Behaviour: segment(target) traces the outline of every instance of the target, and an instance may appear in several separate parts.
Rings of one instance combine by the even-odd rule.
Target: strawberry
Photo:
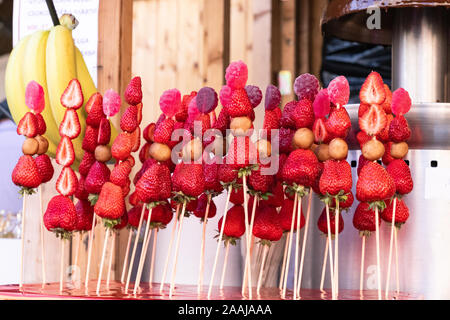
[[[81,131],[81,127],[78,116],[77,112],[73,109],[67,109],[64,116],[63,120],[61,123],[59,127],[59,132],[61,137],[67,137],[72,140],[76,138],[80,135]]]
[[[142,98],[143,96],[141,87],[142,87],[141,81],[141,77],[136,77],[131,80],[131,81],[127,87],[124,96],[127,103],[134,106],[142,102]],[[133,131],[135,130],[130,130]]]
[[[284,202],[284,195],[282,182],[278,181],[275,181],[272,185],[269,191],[272,194],[268,195],[268,200],[260,200],[260,203],[263,204],[277,208],[282,206]]]
[[[386,84],[384,84],[384,88],[386,96],[385,100],[382,105],[383,108],[387,115],[392,114],[392,110],[391,106],[392,100],[392,93],[388,85]]]
[[[236,205],[242,205],[244,202],[244,195],[243,188],[233,188],[230,197],[230,202]]]
[[[79,167],[79,171],[80,175],[85,176],[87,176],[91,167],[95,162],[96,161],[94,153],[88,152],[86,151],[83,156],[83,158],[81,162]]]
[[[402,199],[397,199],[396,204],[395,220],[395,224],[398,228],[399,227],[405,223],[409,217],[409,210],[405,203]],[[381,219],[382,219],[388,223],[392,223],[393,212],[394,206],[394,200],[390,201],[388,204],[386,208],[386,209],[381,212]]]
[[[317,176],[316,180],[315,180],[313,185],[311,186],[313,190],[316,194],[321,195],[320,188],[320,179],[322,175],[324,168],[324,163],[319,161],[317,165],[317,166],[319,173]]]
[[[370,163],[370,161],[366,159],[363,155],[360,155],[360,159],[359,157],[357,172],[358,176],[359,176],[362,169],[369,161]]]
[[[382,78],[379,73],[372,71],[367,78],[364,83],[360,91],[360,98],[361,102],[372,105],[375,104],[380,105],[385,101],[386,95]]]
[[[142,123],[143,115],[143,107],[142,103],[140,103],[136,105],[137,109],[137,116],[138,126]]]
[[[252,105],[244,88],[236,88],[238,89],[232,90],[230,100],[224,107],[231,118],[247,116],[250,115],[253,109]]]
[[[369,110],[370,106],[371,105],[361,102],[358,110],[358,118],[360,118]]]
[[[284,128],[296,129],[296,125],[293,116],[297,106],[297,102],[296,101],[292,101],[288,103],[287,103],[284,108],[282,112],[282,115],[280,119],[280,126]]]
[[[179,122],[184,122],[187,120],[188,116],[188,107],[192,100],[196,97],[197,93],[194,91],[189,95],[184,95],[183,98],[181,105],[181,107],[177,114],[175,116],[175,120]]]
[[[197,115],[193,121],[189,122],[189,128],[190,132],[194,134],[195,133],[200,132],[203,136],[207,130],[211,129],[211,125],[210,118],[209,114],[203,114],[201,113]]]
[[[87,176],[85,180],[85,184],[86,190],[89,194],[99,194],[103,185],[109,181],[110,175],[110,169],[103,163],[96,161],[91,167]]]
[[[141,205],[142,205],[142,202],[139,201],[138,196],[136,192],[136,191],[131,194],[130,193],[129,200],[130,205],[134,206]]]
[[[115,166],[115,167],[112,171],[110,177],[110,181],[116,185],[122,187],[126,186],[127,185],[127,181],[131,172],[132,168],[128,162],[122,162]]]
[[[86,111],[88,114],[86,121],[86,125],[96,128],[99,126],[102,119],[106,118],[106,116],[103,111],[103,98],[101,94],[99,93],[95,93],[95,94],[91,96],[86,105]]]
[[[363,131],[360,131],[356,136],[357,139],[360,146],[360,149],[362,149],[362,148],[366,142],[370,141],[372,138]]]
[[[50,231],[58,233],[63,233],[62,230],[70,232],[74,230],[76,226],[77,219],[77,215],[75,207],[73,203],[69,198],[64,196],[59,195],[52,198],[48,204],[46,211],[43,218],[45,227]]]
[[[64,166],[70,166],[74,163],[75,159],[75,153],[73,147],[72,141],[67,137],[62,137],[56,151],[56,162],[61,165]]]
[[[151,143],[154,142],[154,138],[153,137],[156,126],[155,123],[151,123],[144,129],[143,134],[143,138],[145,139],[147,143]]]
[[[32,157],[28,155],[25,155],[20,157],[12,173],[12,180],[15,185],[22,187],[26,189],[30,189],[37,188],[41,184],[42,180],[39,171],[38,167]]]
[[[291,117],[295,124],[296,129],[303,128],[308,128],[312,129],[314,123],[315,117],[314,112],[313,105],[311,101],[306,99],[304,99],[297,102],[296,106],[291,115]]]
[[[272,207],[268,206],[263,206],[256,209],[259,212],[255,215],[254,226],[252,232],[254,236],[263,240],[272,241],[276,241],[280,240],[283,234],[283,230],[280,224],[278,214],[276,209]]]
[[[98,131],[97,144],[98,145],[108,145],[110,141],[111,137],[111,127],[110,122],[107,118],[103,118],[100,123]]]
[[[133,145],[132,135],[128,133],[124,132],[121,132],[117,137],[114,142],[111,148],[111,152],[113,157],[118,160],[122,161],[129,157],[132,151]]]
[[[376,136],[378,140],[384,143],[385,143],[389,142],[390,136],[389,138],[389,133],[390,125],[392,121],[394,118],[392,114],[387,114],[387,121],[386,125],[382,131]]]
[[[213,128],[218,130],[222,132],[222,134],[225,134],[227,129],[229,129],[230,123],[230,117],[227,112],[226,108],[222,108],[222,109],[219,114],[217,121],[213,127]]]
[[[240,168],[244,168],[252,164],[256,163],[256,157],[257,153],[255,144],[250,140],[250,137],[246,136],[237,136],[233,138],[233,139],[230,145],[226,158],[226,163],[235,165]]]
[[[151,166],[147,169],[139,180],[136,185],[136,191],[138,199],[144,203],[148,203],[158,201],[163,201],[171,196],[171,181],[170,172],[167,166],[156,163]]]
[[[121,221],[112,228],[115,230],[121,230],[125,228],[128,224],[128,215],[126,211],[125,211],[123,215],[119,218],[120,220]]]
[[[131,138],[133,146],[132,148],[132,152],[135,152],[139,150],[141,141],[141,131],[140,127],[137,127],[136,130],[131,133]],[[128,159],[131,155],[127,157]]]
[[[60,175],[57,180],[56,185],[56,189],[61,195],[69,197],[73,195],[74,195],[77,190],[78,186],[78,179],[75,173],[71,167],[64,167],[61,172]]]
[[[236,165],[232,164],[227,164],[224,160],[224,163],[219,166],[218,171],[218,178],[220,182],[225,183],[230,183],[238,180],[238,168]]]
[[[203,220],[204,220],[206,213],[207,204],[208,200],[208,196],[206,194],[202,194],[199,198],[197,203],[197,207],[193,210],[193,214],[197,217]],[[208,214],[208,219],[215,217],[217,210],[215,203],[211,199]]]
[[[47,129],[45,121],[42,115],[43,114],[38,113],[37,115],[36,113],[37,127],[37,135],[41,135],[45,134],[45,133]]]
[[[76,110],[82,107],[84,100],[80,82],[76,79],[72,79],[69,83],[67,87],[63,93],[60,100],[61,104],[66,108],[71,108]]]
[[[120,128],[124,131],[131,133],[131,132],[135,131],[139,124],[138,121],[138,110],[137,106],[133,105],[127,108],[123,114],[120,121]]]
[[[283,178],[285,182],[291,184],[295,183],[302,186],[309,187],[313,185],[319,173],[318,161],[314,153],[310,150],[299,149],[292,152],[289,156],[283,168]]]
[[[271,138],[271,130],[278,130],[280,127],[279,119],[278,114],[275,110],[266,110],[265,113],[263,127],[264,130],[268,130],[266,132],[267,136],[267,140]]]
[[[249,185],[253,191],[259,192],[263,194],[268,192],[274,181],[274,176],[272,175],[264,174],[262,173],[262,169],[266,169],[270,168],[270,164],[266,165],[259,164],[259,168],[251,172],[253,173],[249,176],[248,181]]]
[[[122,216],[125,210],[125,204],[124,199],[121,187],[117,186],[110,182],[106,182],[103,186],[100,193],[98,200],[94,208],[95,214],[100,217],[112,220],[116,220]]]
[[[153,136],[154,142],[162,143],[163,144],[167,144],[171,141],[171,137],[173,132],[175,123],[173,119],[169,118],[168,118],[164,120],[158,125],[157,125]]]
[[[359,123],[360,129],[370,136],[376,135],[382,131],[386,127],[387,121],[386,113],[384,111],[379,105],[371,105],[369,109],[363,116],[359,118]]]
[[[340,138],[344,139],[346,138],[351,127],[351,123],[350,118],[347,111],[343,106],[339,108],[331,108],[330,114],[328,118],[325,123],[326,131],[334,138]]]
[[[77,189],[75,193],[75,197],[80,200],[88,200],[89,194],[89,192],[87,192],[85,184],[86,179],[85,177],[81,175],[78,181],[78,185]]]
[[[279,214],[279,219],[281,228],[285,231],[290,232],[291,228],[293,212],[294,208],[294,201],[287,198],[284,202]],[[294,216],[294,232],[296,232],[297,228],[298,206],[296,206]],[[304,228],[305,222],[305,218],[303,213],[303,209],[301,207],[300,225],[300,229]]]
[[[121,187],[123,196],[125,198],[127,197],[131,190],[131,181],[129,177],[127,177],[127,179],[125,181],[123,186]]]
[[[394,142],[389,142],[384,144],[385,150],[385,152],[382,158],[382,161],[385,166],[389,165],[394,159],[391,154],[391,147],[393,143]]]
[[[313,131],[315,139],[315,143],[329,143],[332,139],[333,138],[328,132],[326,126],[326,122],[323,118],[320,118],[316,119],[314,124],[313,127]]]
[[[411,172],[409,167],[404,160],[400,159],[395,159],[388,165],[386,169],[389,174],[393,179],[395,183],[396,187],[396,192],[401,195],[409,194],[413,189],[413,181],[411,176]]]
[[[352,192],[350,191],[349,193],[345,195],[346,199],[345,201],[340,201],[339,204],[340,209],[346,209],[350,208],[353,204],[354,200],[354,196]],[[330,206],[331,207],[335,208],[336,206],[336,200],[334,197]]]
[[[328,225],[327,221],[326,208],[324,208],[319,218],[318,223],[318,227],[319,229],[323,234],[328,235]],[[330,229],[331,227],[330,234],[335,235],[336,226],[335,223],[335,212],[332,210],[330,210]],[[342,217],[341,213],[339,213],[339,221],[338,232],[340,233],[343,231],[344,227],[344,221]]]
[[[244,208],[240,205],[236,205],[231,208],[227,212],[225,224],[224,229],[224,236],[232,238],[240,238],[245,232],[245,213]],[[221,217],[218,223],[218,229],[220,233],[222,226],[223,217]]]
[[[99,131],[98,129],[89,125],[86,128],[85,135],[83,139],[82,145],[82,149],[85,151],[89,152],[94,153],[97,146],[98,133]]]
[[[288,155],[284,153],[281,153],[278,157],[278,170],[276,174],[276,180],[282,182],[283,180],[282,171],[286,161],[288,157]]]
[[[395,183],[393,179],[383,167],[377,163],[369,162],[361,169],[358,181],[356,187],[356,198],[361,202],[371,202],[380,201],[391,198],[395,192]]]
[[[177,164],[174,172],[172,178],[172,189],[177,192],[182,192],[184,195],[192,197],[198,197],[202,193],[203,193],[205,182],[202,165],[193,163],[182,163]]]
[[[140,219],[142,212],[142,205],[141,205],[131,208],[127,213],[128,219],[128,223],[131,227],[136,228],[138,228]]]
[[[92,224],[94,212],[94,208],[91,205],[89,201],[77,201],[79,202],[75,205],[76,215],[77,216],[75,226],[75,230],[80,231],[90,231],[92,228]]]
[[[147,143],[145,144],[144,144],[139,153],[139,158],[142,164],[143,163],[150,157],[150,156],[149,152],[151,144],[152,143]]]
[[[282,126],[279,131],[279,148],[281,153],[290,154],[293,150],[292,141],[294,137],[296,131],[288,128],[283,128]]]
[[[215,162],[209,164],[205,162],[203,162],[203,173],[205,180],[205,191],[215,192],[219,193],[223,190],[223,186],[220,183],[218,175],[219,166],[220,165]]]
[[[349,163],[345,161],[327,160],[324,164],[324,169],[320,179],[319,185],[321,194],[327,194],[334,196],[338,195],[342,190],[346,194],[350,192],[352,187],[352,178],[351,167]]]
[[[41,183],[45,183],[49,182],[52,178],[54,173],[54,169],[50,159],[46,154],[44,154],[36,157],[34,160],[38,169],[39,174],[41,178]]]
[[[173,217],[173,212],[169,204],[165,202],[165,204],[158,205],[158,206],[152,209],[151,220],[150,222],[153,224],[158,224],[164,226],[168,225],[171,221]],[[149,210],[146,210],[144,216],[144,220],[146,221],[148,220]]]
[[[362,202],[357,206],[353,219],[353,224],[355,228],[364,234],[370,234],[370,232],[376,231],[375,214],[375,210],[370,208],[368,203]],[[381,218],[379,221],[379,226],[381,223]]]
[[[34,114],[30,112],[27,112],[24,116],[19,122],[17,128],[17,134],[25,136],[29,138],[34,138],[38,133],[38,120]]]
[[[400,115],[401,116],[396,116],[391,122],[389,128],[389,139],[393,142],[399,143],[400,142],[407,141],[410,137],[411,135],[411,131],[409,127],[408,123],[404,116]]]

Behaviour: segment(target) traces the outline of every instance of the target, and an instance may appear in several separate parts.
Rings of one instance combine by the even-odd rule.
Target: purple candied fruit
[[[273,85],[269,85],[266,90],[265,99],[265,109],[268,110],[273,110],[278,107],[279,107],[281,100],[281,95],[280,91],[277,87]]]
[[[344,76],[339,76],[331,81],[328,86],[328,94],[331,102],[337,106],[344,106],[348,103],[350,95],[350,89],[349,84],[347,80]]]
[[[233,89],[244,88],[248,79],[248,70],[247,66],[243,61],[239,60],[240,61],[232,62],[227,68],[225,77],[226,79],[227,85]]]
[[[262,99],[262,92],[259,88],[259,87],[252,85],[247,85],[245,88],[246,91],[251,104],[253,108],[255,108],[261,103]]]
[[[306,99],[310,100],[312,102],[314,101],[315,97],[318,93],[320,88],[320,85],[318,80],[315,76],[307,73],[301,75],[295,80],[294,87],[294,91],[298,97],[299,100]]]
[[[164,92],[160,98],[159,104],[162,111],[166,116],[170,118],[174,116],[180,111],[181,105],[181,94],[178,89],[172,89]]]
[[[323,118],[330,113],[330,108],[331,108],[330,104],[330,100],[327,89],[323,89],[321,90],[320,90],[315,99],[313,105],[315,116],[317,118]]]
[[[203,87],[205,88],[200,89],[195,99],[196,99],[196,105],[198,109],[201,113],[207,114],[214,110],[217,107],[218,103],[218,98],[217,94],[213,88],[207,87]]]

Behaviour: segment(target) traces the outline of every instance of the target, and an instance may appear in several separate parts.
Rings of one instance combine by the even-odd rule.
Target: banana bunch
[[[60,98],[71,79],[78,79],[81,84],[84,97],[85,105],[88,100],[97,90],[80,51],[75,45],[72,35],[72,31],[78,25],[78,21],[71,15],[63,15],[60,20],[61,25],[55,26],[48,30],[40,30],[22,39],[11,52],[7,66],[5,77],[5,90],[9,107],[16,125],[29,109],[25,103],[25,89],[28,83],[33,80],[39,83],[44,89],[46,107],[42,114],[46,122],[47,130],[45,136],[49,142],[48,154],[54,158],[57,146],[60,140],[59,126],[64,117],[65,109],[61,104]],[[74,148],[78,163],[83,158],[82,143],[85,131],[87,114],[84,107],[77,110],[81,126],[81,135],[73,141]],[[117,130],[112,126],[112,142],[117,135]]]

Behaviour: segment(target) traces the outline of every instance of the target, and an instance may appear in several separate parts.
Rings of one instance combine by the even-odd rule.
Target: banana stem
[[[49,13],[52,19],[54,26],[56,26],[60,24],[55,7],[53,1],[54,0],[46,0],[47,8],[48,6]]]

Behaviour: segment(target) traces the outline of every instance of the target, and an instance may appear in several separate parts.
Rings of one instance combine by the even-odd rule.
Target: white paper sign
[[[74,15],[79,22],[78,26],[73,32],[73,36],[76,45],[82,53],[92,78],[97,86],[97,62],[98,40],[98,16],[99,0],[54,0],[55,8],[59,17],[65,13],[70,13]],[[13,47],[21,38],[38,30],[48,29],[53,26],[52,20],[47,7],[45,0],[14,0],[13,15]]]
[[[449,199],[448,196],[450,193],[450,168],[426,168],[425,175],[425,199],[429,200],[432,199]]]

